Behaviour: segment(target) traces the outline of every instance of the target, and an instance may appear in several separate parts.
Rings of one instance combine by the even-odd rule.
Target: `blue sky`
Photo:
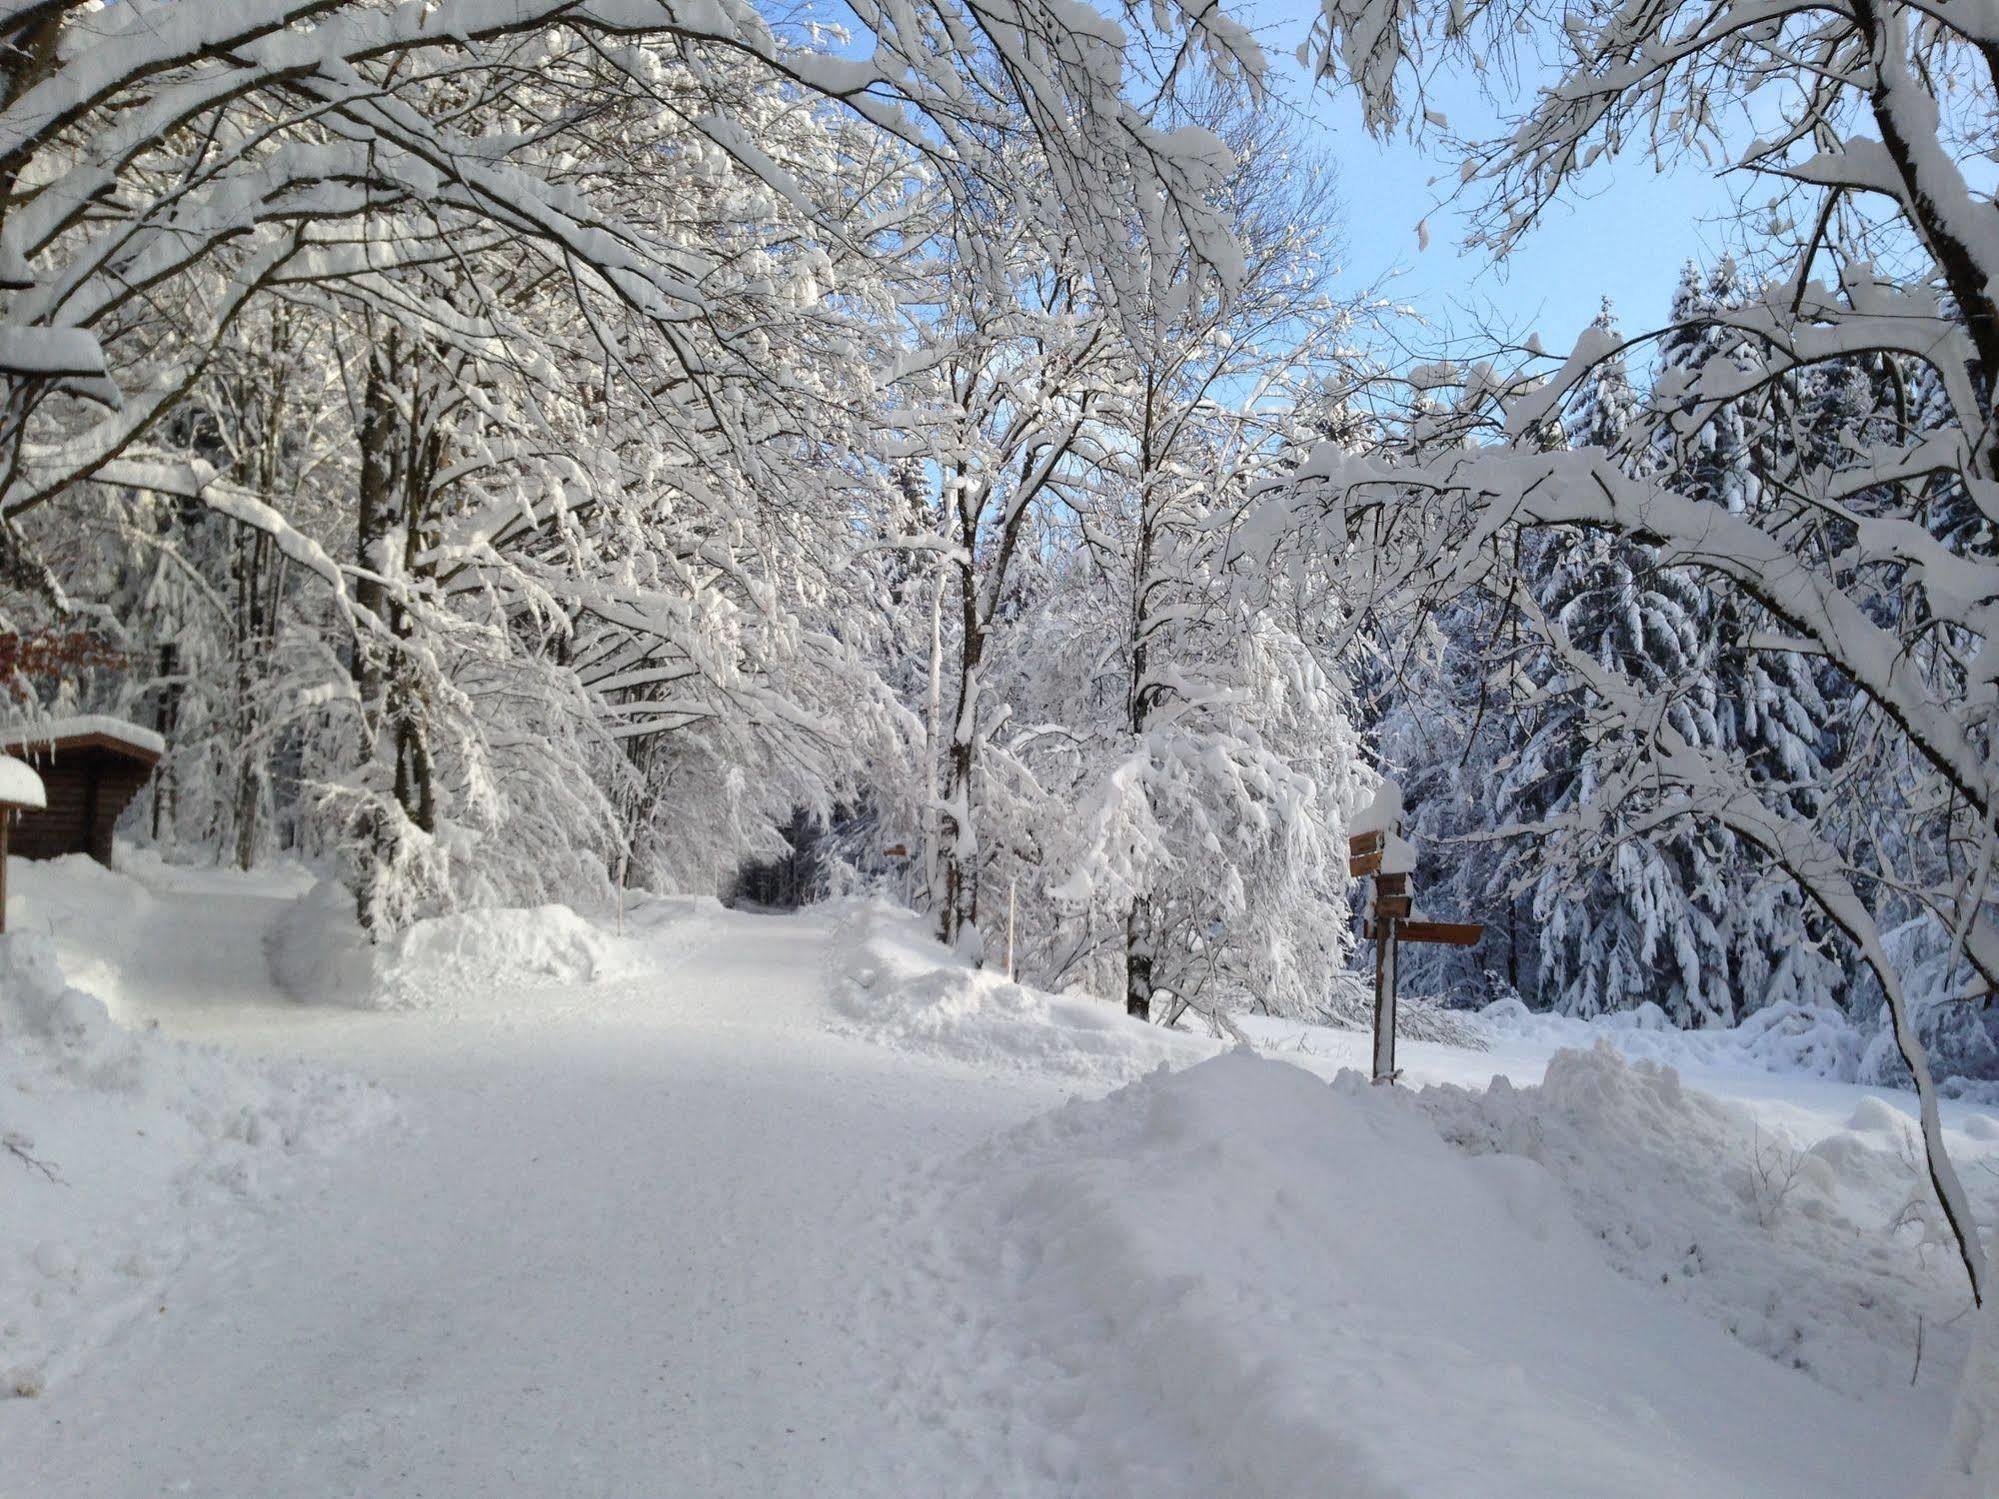
[[[1706,267],[1721,257],[1726,244],[1713,219],[1731,207],[1726,188],[1711,174],[1690,167],[1661,176],[1644,157],[1632,153],[1597,168],[1590,182],[1592,196],[1557,206],[1504,265],[1495,267],[1482,252],[1461,253],[1462,221],[1454,212],[1433,208],[1439,195],[1456,177],[1458,164],[1402,137],[1384,144],[1367,135],[1352,93],[1308,88],[1292,55],[1317,7],[1310,0],[1269,0],[1249,8],[1286,79],[1286,92],[1303,108],[1307,145],[1332,163],[1343,202],[1348,274],[1357,286],[1397,271],[1392,293],[1443,324],[1490,316],[1515,332],[1538,331],[1549,350],[1565,350],[1609,294],[1626,333],[1660,325],[1684,261],[1691,257]],[[1496,116],[1473,82],[1450,78],[1433,81],[1428,101],[1465,132]],[[1416,224],[1428,218],[1429,249],[1419,250]]]
[[[1683,263],[1690,258],[1707,268],[1722,256],[1725,242],[1711,220],[1731,207],[1727,191],[1713,174],[1691,167],[1663,176],[1637,153],[1598,166],[1588,183],[1589,195],[1556,206],[1504,266],[1494,266],[1482,252],[1463,253],[1463,219],[1435,206],[1442,188],[1456,179],[1458,163],[1402,136],[1384,143],[1367,135],[1352,91],[1312,86],[1294,55],[1318,10],[1317,0],[1222,0],[1231,13],[1256,29],[1268,50],[1280,90],[1297,107],[1304,147],[1332,165],[1341,199],[1347,283],[1357,292],[1386,278],[1389,295],[1418,309],[1440,332],[1492,324],[1514,334],[1538,333],[1550,352],[1565,352],[1609,295],[1627,335],[1662,324]],[[1432,77],[1427,100],[1465,134],[1481,134],[1500,114],[1469,78]],[[799,0],[794,18],[814,17],[858,27],[843,0]],[[1429,247],[1420,250],[1416,225],[1428,219]],[[1102,10],[1116,10],[1113,0],[1096,0]]]

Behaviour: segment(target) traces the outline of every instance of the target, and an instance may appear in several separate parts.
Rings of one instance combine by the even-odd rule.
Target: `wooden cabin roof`
[[[0,753],[22,758],[37,757],[73,749],[102,748],[150,767],[164,754],[165,742],[158,733],[107,715],[83,715],[0,728]]]

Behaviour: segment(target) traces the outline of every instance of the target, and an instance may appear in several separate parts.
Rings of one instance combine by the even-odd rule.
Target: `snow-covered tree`
[[[869,44],[733,4],[691,15],[660,0],[537,0],[496,8],[471,0],[262,0],[226,7],[47,1],[0,20],[0,267],[6,335],[0,354],[0,542],[20,624],[149,589],[134,656],[162,663],[155,697],[175,711],[174,804],[203,837],[252,858],[281,815],[289,837],[344,849],[361,911],[380,925],[449,899],[625,878],[699,878],[773,836],[798,802],[824,803],[907,731],[857,628],[837,607],[859,515],[882,504],[878,394],[902,276],[952,211],[979,210],[1024,244],[1063,249],[1104,306],[1136,294],[1129,244],[1190,245],[1228,272],[1235,252],[1202,193],[1223,162],[1211,135],[1155,129],[1126,96],[1135,78],[1170,94],[1176,62],[1197,52],[1246,83],[1258,56],[1246,33],[1208,11],[1147,13],[1117,46],[1093,11],[973,0],[860,16]],[[78,517],[119,514],[117,575],[52,566]],[[691,841],[666,827],[721,803],[715,837]]]
[[[1785,256],[1740,303],[1702,313],[1717,345],[1696,379],[1668,366],[1653,391],[1676,436],[1694,436],[1728,413],[1754,410],[1814,367],[1873,363],[1935,383],[1935,404],[1909,403],[1893,434],[1824,457],[1777,489],[1693,493],[1596,449],[1548,453],[1532,437],[1616,347],[1594,328],[1553,376],[1516,383],[1484,375],[1457,406],[1466,442],[1405,467],[1326,452],[1300,491],[1326,510],[1333,545],[1371,537],[1389,578],[1487,584],[1519,609],[1589,691],[1592,735],[1615,752],[1595,808],[1635,831],[1696,821],[1757,845],[1852,943],[1885,993],[1897,1047],[1917,1084],[1933,1186],[1958,1239],[1974,1297],[1986,1299],[1986,1255],[1945,1149],[1908,971],[1890,954],[1883,931],[1919,912],[1952,935],[1955,1004],[1982,1005],[1999,986],[1999,954],[1988,883],[1995,830],[1989,601],[1999,595],[1988,557],[1934,524],[1939,485],[1988,519],[1999,518],[1999,432],[1988,419],[1990,371],[1999,368],[1999,241],[1986,231],[1992,207],[1960,165],[1984,149],[1997,109],[1989,89],[1953,90],[1955,79],[1988,78],[1994,35],[1986,17],[1863,0],[1831,11],[1810,6],[1657,8],[1616,0],[1569,9],[1554,36],[1531,5],[1381,7],[1372,0],[1331,0],[1321,33],[1325,71],[1358,86],[1375,129],[1399,120],[1426,48],[1492,51],[1546,36],[1558,54],[1557,72],[1491,142],[1460,142],[1475,242],[1502,254],[1523,240],[1550,202],[1631,139],[1672,160],[1714,147],[1775,197],[1758,221]],[[1897,805],[1852,816],[1813,811],[1848,799],[1800,797],[1754,756],[1687,735],[1670,702],[1575,645],[1505,569],[1519,530],[1591,528],[1648,546],[1661,568],[1688,569],[1764,611],[1771,625],[1740,646],[1820,659],[1849,682],[1871,732],[1902,747],[1910,777]],[[1892,240],[1915,249],[1895,269],[1875,252]]]

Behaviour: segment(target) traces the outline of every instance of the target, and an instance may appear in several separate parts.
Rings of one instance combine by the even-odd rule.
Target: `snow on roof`
[[[33,768],[20,760],[0,755],[0,805],[42,810],[46,807],[46,796],[42,780]]]
[[[41,720],[0,728],[0,749],[11,751],[46,746],[61,740],[98,735],[116,741],[155,758],[165,752],[165,741],[158,733],[109,715],[82,715],[63,718]]]

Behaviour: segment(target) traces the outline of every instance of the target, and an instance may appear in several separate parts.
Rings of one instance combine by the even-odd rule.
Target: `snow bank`
[[[468,911],[418,922],[401,935],[390,982],[417,975],[431,981],[447,974],[475,982],[517,978],[572,984],[597,982],[642,972],[649,966],[636,945],[597,926],[565,905],[549,904],[531,908],[506,908]]]
[[[1778,1003],[1754,1012],[1735,1027],[1686,1031],[1675,1029],[1660,1008],[1650,1004],[1585,1020],[1555,1014],[1531,1012],[1519,999],[1505,998],[1482,1009],[1477,1018],[1493,1040],[1549,1048],[1589,1048],[1604,1040],[1624,1056],[1681,1068],[1734,1069],[1796,1074],[1870,1086],[1909,1087],[1908,1077],[1889,1035],[1883,1027],[1863,1028],[1833,1007]],[[1950,1076],[1939,1085],[1946,1095],[1999,1104],[1999,1083]]]
[[[1942,1464],[1929,1491],[1929,1499],[1987,1499],[1999,1491],[1999,1300],[1989,1300],[1980,1315],[1980,1324],[1962,1384]]]
[[[266,960],[275,983],[292,998],[311,1003],[372,1004],[374,1000],[376,951],[357,920],[352,894],[336,880],[319,880],[273,921],[263,937]]]
[[[421,921],[408,928],[379,965],[375,991],[378,1002],[390,1006],[427,1006],[496,994],[560,990],[643,979],[658,973],[675,948],[667,929],[699,925],[695,922],[673,922],[672,915],[691,915],[667,901],[648,906],[648,920],[623,936],[602,921],[590,919],[561,904],[468,911]]]
[[[1046,1072],[1115,1086],[1131,1081],[1163,1062],[1180,1067],[1219,1053],[1227,1043],[1188,1031],[1170,1030],[1130,1020],[1117,1003],[1084,993],[1054,994],[1010,981],[993,968],[977,969],[934,941],[923,918],[885,902],[855,903],[834,917],[850,924],[844,970],[835,985],[836,1028],[902,1049],[955,1058],[975,1065]],[[1413,1039],[1444,1041],[1476,1051],[1486,1044],[1475,1019],[1419,1001],[1405,1001],[1403,1034]],[[1265,1017],[1237,1016],[1234,1021],[1259,1045],[1298,1047],[1302,1034],[1323,1028]]]
[[[495,993],[570,988],[645,978],[656,973],[699,929],[704,902],[647,897],[630,912],[625,935],[562,904],[467,911],[419,921],[382,948],[370,944],[355,917],[351,895],[330,880],[315,886],[272,925],[265,942],[273,977],[295,999],[390,1008],[423,1008]],[[719,902],[704,903],[719,913]]]
[[[920,917],[880,902],[853,905],[843,971],[834,985],[835,1028],[898,1048],[949,1057],[984,1068],[1023,1069],[1116,1085],[1140,1076],[1162,1062],[1183,1066],[1216,1053],[1220,1043],[1130,1020],[1117,1005],[1094,998],[1054,995],[1012,982],[992,969],[978,969],[934,943]]]
[[[335,1147],[387,1113],[380,1094],[356,1081],[296,1066],[260,1065],[115,1024],[103,1001],[66,981],[49,935],[25,930],[0,938],[0,1186],[0,1395],[34,1395],[123,1320],[136,1314],[171,1315],[166,1280],[188,1258],[213,1251],[245,1209],[266,1201],[296,1159]]]
[[[1949,1391],[1965,1358],[1968,1289],[1923,1169],[1913,1121],[1878,1099],[1863,1099],[1846,1127],[1806,1142],[1739,1106],[1687,1088],[1675,1070],[1651,1061],[1627,1061],[1602,1040],[1592,1051],[1557,1051],[1540,1086],[1517,1088],[1497,1077],[1485,1091],[1438,1085],[1414,1096],[1445,1137],[1468,1151],[1520,1157],[1548,1168],[1615,1268],[1686,1303],[1758,1352],[1854,1396],[1907,1390],[1914,1372],[1920,1388]],[[1952,1141],[1984,1218],[1999,1210],[1999,1153],[1964,1136]]]
[[[1603,1039],[1627,1058],[1648,1060],[1671,1066],[1735,1067],[1812,1075],[1839,1081],[1854,1081],[1867,1044],[1867,1037],[1835,1008],[1776,1003],[1752,1014],[1736,1027],[1687,1031],[1676,1029],[1658,1006],[1647,1002],[1632,1010],[1603,1015],[1586,1021],[1551,1013],[1534,1013],[1515,997],[1493,1002],[1478,1013],[1480,1021],[1496,1039],[1587,1050]]]
[[[1613,1273],[1556,1175],[1520,1155],[1469,1155],[1445,1142],[1418,1098],[1346,1075],[1330,1085],[1293,1066],[1237,1051],[1172,1074],[1163,1070],[1101,1101],[1068,1104],[913,1185],[898,1212],[910,1228],[906,1274],[879,1287],[880,1315],[924,1305],[950,1335],[913,1346],[892,1401],[952,1427],[996,1492],[1099,1492],[1103,1473],[1117,1473],[1122,1492],[1369,1496],[1475,1494],[1485,1498],[1845,1495],[1900,1491],[1936,1430],[1890,1397],[1864,1407],[1744,1347],[1660,1289]],[[1677,1238],[1672,1197],[1651,1221],[1664,1241]],[[969,1306],[953,1290],[969,1280],[993,1290]]]
[[[150,889],[127,873],[106,868],[85,854],[73,854],[46,861],[9,860],[9,932],[38,934],[52,939],[57,959],[68,981],[96,996],[120,1015],[130,974],[148,962],[148,938],[157,934],[158,903]]]

